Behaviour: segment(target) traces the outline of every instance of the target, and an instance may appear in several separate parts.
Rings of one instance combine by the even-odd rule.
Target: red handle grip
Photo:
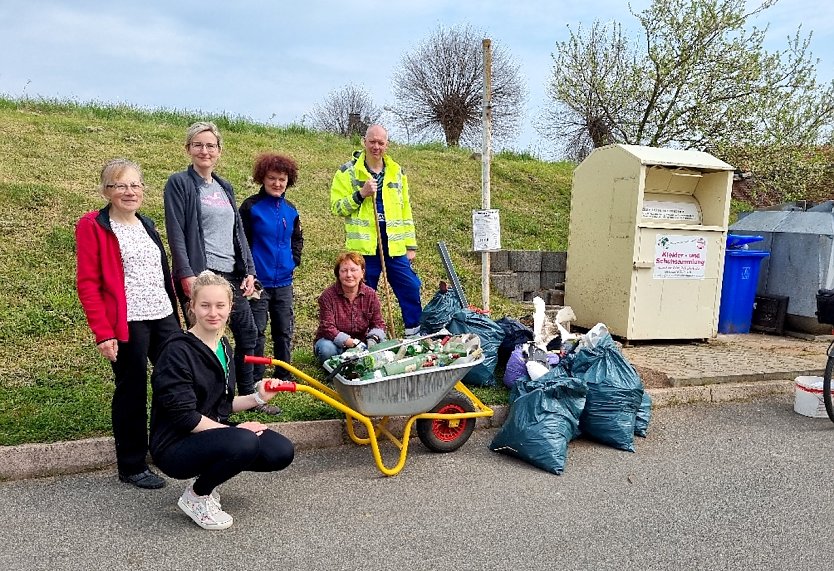
[[[255,364],[272,365],[272,359],[268,357],[261,357],[250,355],[244,355],[244,362],[250,364]]]
[[[265,380],[263,387],[265,391],[270,392],[296,392],[296,383],[291,381],[283,381],[275,379]]]

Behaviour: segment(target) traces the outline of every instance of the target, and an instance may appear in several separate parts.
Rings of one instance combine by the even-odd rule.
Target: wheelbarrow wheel
[[[433,452],[444,453],[455,451],[463,445],[470,437],[475,427],[476,419],[472,418],[465,419],[421,419],[416,422],[416,429],[418,437],[425,446]],[[475,408],[470,400],[460,392],[452,391],[437,405],[429,412],[444,414],[454,414],[470,412],[475,412]]]

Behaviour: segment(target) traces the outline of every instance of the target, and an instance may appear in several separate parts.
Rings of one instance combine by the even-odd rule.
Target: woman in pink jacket
[[[149,469],[146,460],[148,449],[147,410],[147,363],[155,361],[161,342],[180,328],[176,311],[176,299],[167,258],[160,238],[151,220],[138,212],[143,200],[145,187],[140,166],[126,159],[113,159],[105,165],[100,176],[100,192],[109,203],[101,209],[86,213],[76,225],[77,259],[77,291],[98,350],[110,362],[114,373],[115,387],[112,402],[112,419],[119,479],[140,488],[155,489],[165,486],[165,480]]]

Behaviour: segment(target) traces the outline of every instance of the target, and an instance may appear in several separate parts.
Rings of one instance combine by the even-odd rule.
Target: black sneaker
[[[260,404],[251,409],[252,411],[259,412],[271,415],[281,415],[282,410],[279,406],[268,404]]]
[[[139,488],[146,489],[159,489],[165,486],[166,484],[165,480],[153,472],[149,469],[146,469],[142,472],[131,475],[126,475],[120,472],[118,476],[120,481],[126,483],[131,484]]]

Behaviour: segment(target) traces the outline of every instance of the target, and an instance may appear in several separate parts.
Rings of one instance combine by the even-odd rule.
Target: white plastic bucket
[[[800,376],[795,379],[795,399],[794,408],[795,412],[805,416],[817,418],[827,418],[823,397],[823,378],[819,376]]]

